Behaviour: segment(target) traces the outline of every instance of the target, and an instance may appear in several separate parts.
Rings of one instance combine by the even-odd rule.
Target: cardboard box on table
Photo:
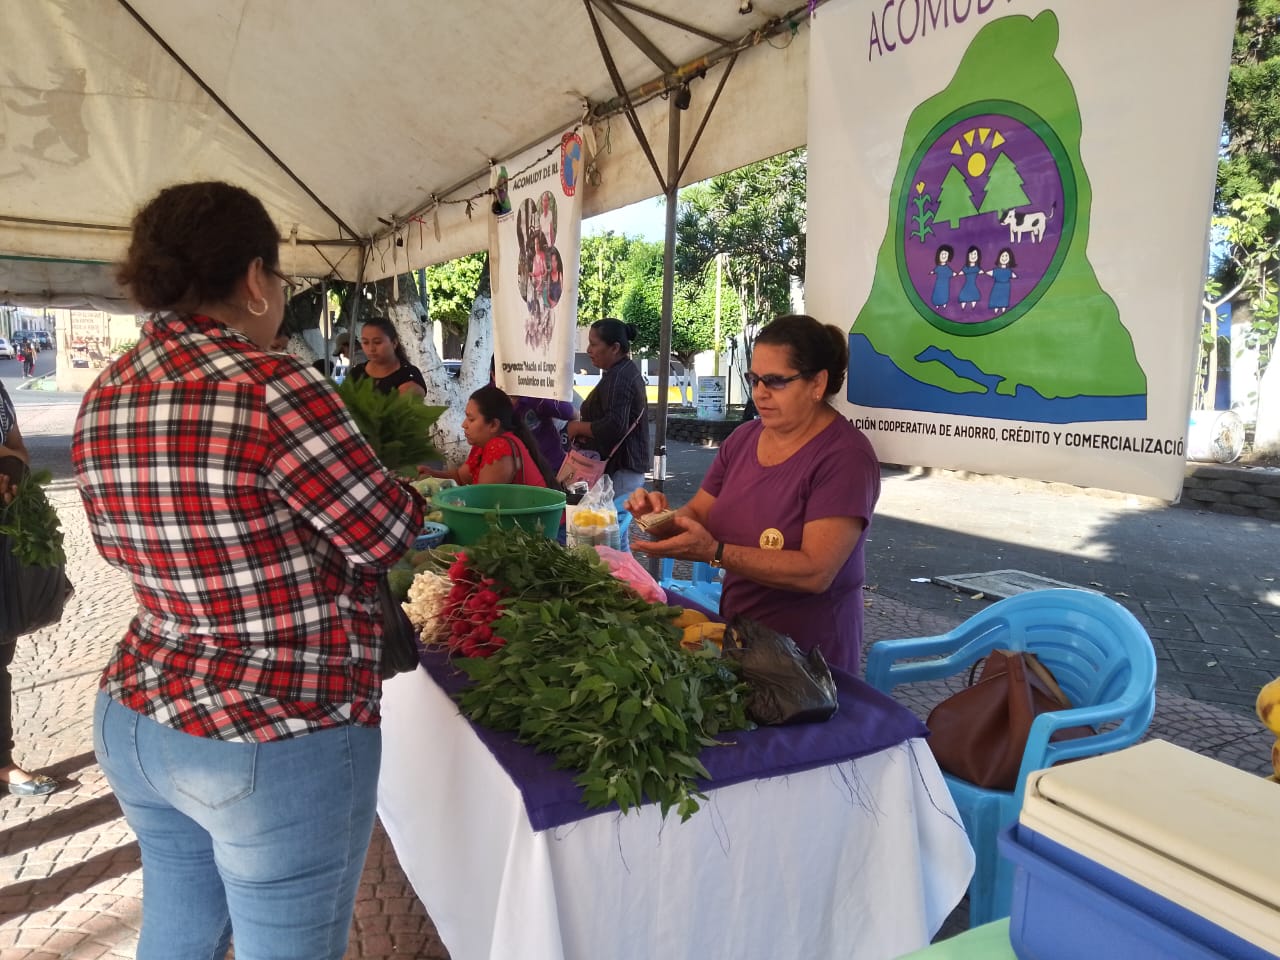
[[[1054,960],[1083,957],[1272,959],[1280,953],[1280,785],[1159,740],[1035,773],[1029,778],[1020,819],[1001,836],[1001,850],[1016,866],[1009,935],[1018,957]]]

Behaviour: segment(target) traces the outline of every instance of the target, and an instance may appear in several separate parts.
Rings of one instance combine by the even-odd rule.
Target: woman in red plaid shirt
[[[341,959],[372,825],[381,745],[379,730],[381,616],[376,597],[377,578],[406,552],[422,523],[421,509],[408,491],[381,467],[327,379],[295,357],[266,350],[282,319],[288,282],[278,270],[279,233],[257,198],[224,183],[191,183],[165,189],[135,217],[129,254],[119,273],[137,303],[154,313],[137,346],[106,370],[85,396],[76,427],[72,456],[95,544],[106,560],[130,573],[138,611],[105,670],[95,711],[95,752],[141,846],[144,871],[143,919],[138,958],[223,957],[233,933],[238,957]]]

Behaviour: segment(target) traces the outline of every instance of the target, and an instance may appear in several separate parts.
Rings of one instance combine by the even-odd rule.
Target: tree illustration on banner
[[[996,213],[999,218],[1007,211],[1019,207],[1029,205],[1031,201],[1023,190],[1024,182],[1014,163],[1003,151],[994,160],[987,183],[986,195],[979,209],[979,213]]]
[[[948,222],[953,230],[958,228],[960,220],[978,214],[969,185],[963,173],[953,165],[948,171],[942,183],[939,198],[939,205],[934,218],[935,222]]]

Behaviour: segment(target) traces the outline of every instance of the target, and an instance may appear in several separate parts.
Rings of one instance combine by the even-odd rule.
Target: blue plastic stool
[[[1028,592],[997,602],[944,635],[877,642],[868,650],[866,681],[887,694],[898,684],[944,678],[964,671],[997,648],[1033,652],[1050,671],[1074,707],[1040,714],[1033,723],[1013,792],[982,788],[949,774],[943,773],[978,859],[969,890],[970,926],[977,926],[1009,915],[1014,866],[996,851],[999,831],[1018,817],[1028,773],[1065,760],[1109,752],[1132,745],[1145,734],[1154,713],[1156,664],[1150,638],[1132,614],[1110,598],[1084,590],[1049,589]],[[1049,737],[1061,728],[1088,725],[1101,731],[1091,736],[1051,743]]]

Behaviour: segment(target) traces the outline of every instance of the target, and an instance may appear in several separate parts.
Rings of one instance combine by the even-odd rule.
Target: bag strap
[[[503,434],[504,438],[507,439],[516,467],[516,474],[519,478],[518,483],[524,483],[524,471],[523,462],[518,449],[512,437],[508,434]]]
[[[613,456],[625,441],[629,435],[639,424],[645,417],[647,410],[642,410],[640,414],[623,435],[605,459],[613,458]]]
[[[987,657],[976,661],[972,664],[968,676],[968,686],[973,686],[978,669],[986,664],[993,654],[1003,654],[1008,659],[1017,658],[1041,681],[1049,695],[1065,709],[1071,708],[1071,702],[1052,674],[1033,653],[1000,648],[992,651]]]
[[[1057,682],[1050,671],[1039,660],[1034,654],[1026,653],[1022,656],[1025,663],[1047,688],[1050,694],[1063,708],[1068,709],[1072,706],[1070,700]]]

